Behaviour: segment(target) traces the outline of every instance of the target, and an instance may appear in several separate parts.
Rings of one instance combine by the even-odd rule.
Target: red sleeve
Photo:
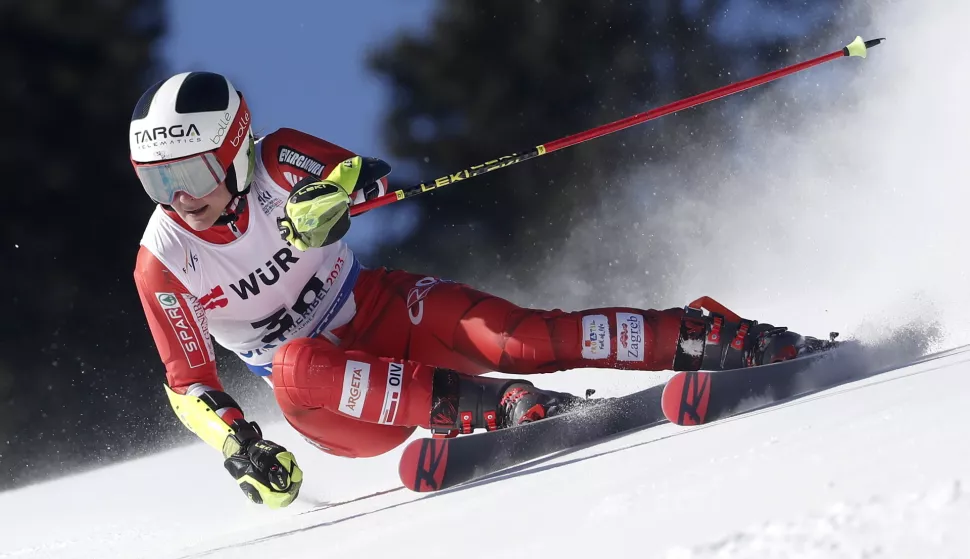
[[[290,128],[282,128],[262,138],[261,155],[265,169],[276,184],[288,191],[299,181],[311,175],[323,179],[332,171],[334,167],[347,159],[357,155],[349,150],[316,137]],[[379,189],[366,196],[367,199],[387,193],[387,179],[382,177]],[[365,200],[365,193],[358,191],[352,198],[352,203],[358,203]]]
[[[261,141],[262,145],[261,154],[264,166],[273,180],[280,186],[289,191],[293,185],[310,175],[320,178],[325,178],[336,165],[356,154],[344,148],[305,133],[290,128],[282,128],[264,137]]]
[[[217,374],[213,350],[204,309],[174,274],[143,245],[138,253],[134,275],[135,282],[146,317],[162,362],[165,364],[168,384],[173,390],[182,393],[193,384],[202,384],[217,390],[222,390]]]

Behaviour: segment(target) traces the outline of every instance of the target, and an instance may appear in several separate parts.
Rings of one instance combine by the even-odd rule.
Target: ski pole
[[[867,50],[883,42],[883,38],[866,41],[858,36],[852,43],[835,52],[697,95],[559,139],[535,147],[525,152],[508,155],[426,182],[406,187],[351,207],[351,215],[357,215],[363,212],[415,196],[534,158],[680,111],[746,90],[842,57],[867,57]]]

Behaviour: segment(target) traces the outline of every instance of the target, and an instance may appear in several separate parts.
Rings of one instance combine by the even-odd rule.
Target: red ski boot
[[[839,344],[834,340],[839,334],[832,332],[828,341],[801,335],[786,328],[744,319],[709,297],[703,297],[686,306],[673,367],[676,371],[724,370],[761,365],[790,360],[804,355],[834,348]]]

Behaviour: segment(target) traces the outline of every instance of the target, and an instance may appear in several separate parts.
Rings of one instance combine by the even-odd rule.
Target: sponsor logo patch
[[[312,275],[300,291],[292,305],[279,307],[270,314],[259,320],[249,323],[253,328],[260,332],[262,342],[267,345],[257,349],[240,353],[245,359],[275,348],[292,337],[294,333],[312,323],[319,325],[323,321],[329,322],[333,313],[338,312],[340,307],[331,307],[322,318],[316,314],[333,287],[337,287],[339,299],[341,271],[345,269],[346,259],[337,257],[329,274],[322,280],[317,273]],[[245,301],[251,293],[260,294],[259,284],[251,283],[259,276],[264,283],[269,280],[261,276],[250,274],[251,281],[241,283],[242,289],[237,288],[233,283],[229,286]],[[297,261],[289,249],[283,249],[283,259],[273,258],[282,268],[288,262]],[[278,273],[268,261],[267,265],[274,274],[273,284],[278,278]],[[258,274],[263,273],[257,268]]]
[[[234,147],[239,147],[240,143],[247,133],[248,132],[251,115],[247,110],[239,121],[236,134],[232,140],[230,140],[230,144]]]
[[[205,308],[200,304],[199,300],[192,298],[192,308],[195,318],[195,325],[207,352],[208,358],[208,362],[215,362],[215,356],[213,344],[208,327]]]
[[[196,125],[190,123],[187,128],[184,125],[178,124],[167,127],[158,127],[134,132],[135,142],[141,147],[145,147],[144,144],[152,144],[155,146],[160,146],[179,143],[196,143],[201,141],[200,132]]]
[[[223,140],[232,120],[232,116],[229,112],[225,112],[219,119],[218,123],[218,127],[215,134],[209,139],[214,145],[219,146]]]
[[[639,314],[623,313],[616,313],[617,327],[617,357],[618,361],[632,362],[640,362],[644,361],[644,321],[643,316]]]
[[[268,191],[264,189],[257,189],[257,199],[264,214],[265,215],[269,215],[276,209],[283,205],[283,200],[274,196]]]
[[[380,424],[393,424],[395,420],[399,408],[403,378],[403,364],[397,363],[389,363],[384,401],[379,421]]]
[[[263,267],[257,268],[246,277],[240,279],[234,283],[230,283],[230,287],[242,300],[246,300],[251,296],[255,296],[260,294],[262,287],[269,287],[275,284],[286,273],[290,270],[290,265],[294,264],[300,260],[289,248],[285,247],[276,252],[271,259],[266,261]]]
[[[586,359],[605,359],[609,357],[611,350],[611,341],[608,320],[605,315],[588,315],[583,317],[582,325],[583,331],[583,337],[582,356]]]
[[[156,293],[157,298],[162,307],[167,309],[170,308],[178,307],[178,300],[176,296],[172,293]]]
[[[369,382],[370,364],[352,360],[348,360],[345,367],[345,374],[343,383],[340,403],[338,410],[345,414],[360,419],[366,399]]]
[[[164,312],[174,332],[191,368],[203,366],[208,362],[197,332],[197,324],[193,324],[194,319],[189,317],[175,293],[155,293],[156,297]]]
[[[424,300],[432,288],[439,283],[439,280],[433,277],[426,277],[416,282],[413,288],[409,292],[407,298],[407,310],[410,320],[413,325],[419,325],[423,319],[424,307]]]
[[[325,167],[323,163],[295,150],[281,146],[278,150],[278,162],[293,167],[300,169],[310,174],[318,177],[322,177],[322,173]]]

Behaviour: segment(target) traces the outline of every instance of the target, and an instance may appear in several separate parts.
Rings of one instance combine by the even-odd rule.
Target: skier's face
[[[181,218],[191,227],[197,231],[205,230],[212,226],[220,216],[231,200],[231,196],[224,182],[211,193],[201,198],[195,198],[183,192],[177,192],[172,203],[172,207]]]

